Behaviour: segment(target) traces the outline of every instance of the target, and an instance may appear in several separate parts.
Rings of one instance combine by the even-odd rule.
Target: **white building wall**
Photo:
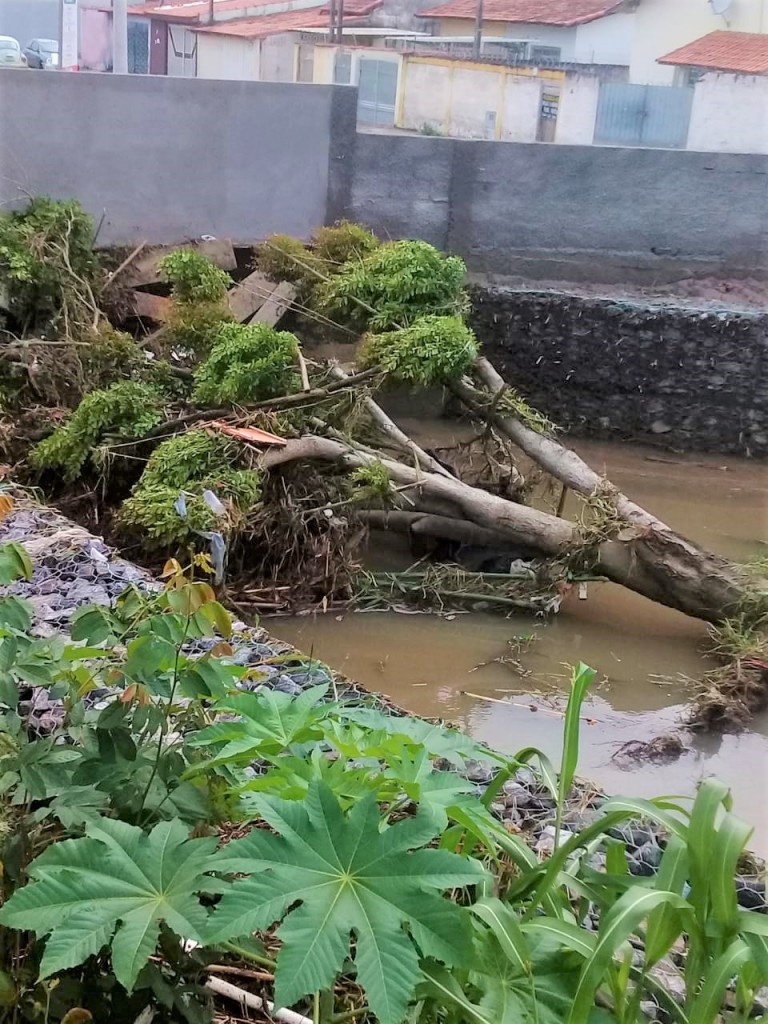
[[[225,80],[259,80],[259,40],[251,40],[230,36],[211,34],[199,32],[197,36],[197,77],[202,78]]]
[[[501,67],[475,66],[448,61],[443,64],[419,58],[405,58],[400,78],[400,117],[397,126],[417,131],[429,130],[453,137],[475,139],[495,139],[520,142],[536,141],[541,108],[542,80],[531,77],[514,76]]]
[[[561,48],[561,61],[572,62],[575,58],[577,32],[576,28],[529,24],[506,24],[504,34],[507,38],[525,40],[545,46]]]
[[[561,87],[558,114],[554,141],[560,144],[583,145],[591,145],[593,141],[600,87],[599,79],[594,76],[569,74]]]
[[[266,81],[289,82],[295,81],[296,50],[296,33],[284,33],[279,35],[269,36],[261,41],[261,80]]]
[[[405,60],[402,67],[401,76],[402,99],[400,108],[402,112],[398,127],[419,131],[426,128],[438,132],[447,132],[449,123],[450,77],[450,68],[441,65]]]
[[[500,138],[505,141],[516,142],[536,142],[541,109],[541,100],[544,83],[540,80],[528,77],[518,77],[507,74],[504,78],[504,90],[502,116],[500,127]]]
[[[629,65],[631,60],[633,36],[635,23],[635,12],[607,16],[577,27],[573,61],[579,63]]]
[[[688,150],[768,154],[768,76],[741,76],[711,73],[704,76],[695,87],[687,145]]]
[[[447,134],[455,137],[481,139],[496,139],[497,122],[503,99],[503,75],[497,71],[488,71],[457,67],[449,70],[450,80],[450,99],[447,129]]]
[[[656,64],[658,58],[713,31],[724,30],[764,33],[768,32],[768,0],[732,0],[725,15],[716,15],[707,0],[640,0],[636,11],[630,68],[630,81],[635,83],[668,85],[674,83],[675,67]]]

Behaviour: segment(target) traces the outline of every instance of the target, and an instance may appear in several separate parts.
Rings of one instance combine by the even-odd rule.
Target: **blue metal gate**
[[[377,60],[361,57],[358,86],[358,122],[365,124],[388,126],[394,126],[399,63],[395,61]]]
[[[686,144],[694,89],[687,87],[640,85],[622,83],[601,83],[593,143],[629,146],[642,146],[662,148],[684,148]]]

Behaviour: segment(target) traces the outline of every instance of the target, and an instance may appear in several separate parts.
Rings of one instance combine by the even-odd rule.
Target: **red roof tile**
[[[329,26],[329,8],[325,6],[318,6],[313,8],[225,21],[207,25],[202,25],[193,29],[198,33],[235,36],[243,38],[257,39],[281,33],[309,28],[324,28]],[[344,17],[344,25],[354,25],[358,19],[370,13],[379,6],[382,0],[373,0],[365,6],[351,6],[345,2]]]
[[[484,0],[483,17],[485,21],[495,21],[549,25],[568,27],[586,23],[614,12],[621,4],[623,0]],[[446,4],[420,12],[417,16],[422,17],[475,19],[478,0],[451,0]]]
[[[665,64],[690,66],[743,74],[768,74],[768,35],[763,34],[718,30],[688,44],[658,59],[659,63]]]
[[[278,19],[286,19],[287,28],[270,28],[269,34],[301,27],[319,27],[327,22],[329,10],[327,5],[322,3],[307,9],[248,17],[247,10],[263,6],[258,0],[214,0],[214,14],[244,11],[244,17],[227,21],[216,21],[211,25],[205,25],[205,30],[222,34],[249,35],[248,30],[235,28],[244,25],[245,21],[267,25],[266,19],[273,19],[273,23],[279,25]],[[163,20],[174,21],[205,22],[210,12],[209,0],[163,0],[160,5],[146,2],[129,7],[130,14],[147,15]],[[358,4],[345,2],[345,19],[365,16],[381,4],[382,0],[360,0]],[[255,33],[254,38],[262,33]]]

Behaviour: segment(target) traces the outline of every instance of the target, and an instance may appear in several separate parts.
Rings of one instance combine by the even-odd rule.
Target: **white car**
[[[27,67],[27,61],[23,54],[19,43],[15,38],[8,36],[0,36],[0,67]]]

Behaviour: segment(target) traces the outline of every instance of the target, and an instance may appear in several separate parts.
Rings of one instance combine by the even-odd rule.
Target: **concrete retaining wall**
[[[77,198],[98,218],[105,213],[99,243],[171,242],[206,234],[248,241],[279,231],[306,237],[325,220],[329,185],[329,161],[333,141],[355,133],[355,94],[342,88],[286,84],[192,80],[163,77],[49,73],[7,70],[0,72],[0,199],[4,204],[34,193]]]
[[[206,233],[250,242],[276,230],[306,237],[318,224],[345,216],[366,222],[383,236],[424,238],[465,257],[471,270],[481,273],[549,279],[657,283],[698,274],[768,277],[768,155],[716,154],[645,149],[474,141],[355,133],[356,92],[347,87],[86,74],[50,74],[0,70],[0,204],[38,193],[77,197],[98,218],[105,213],[100,243],[171,242]]]
[[[547,292],[474,289],[473,294],[473,325],[484,346],[484,351],[513,386],[573,436],[612,438],[661,444],[682,449],[760,455],[768,454],[768,315],[622,303]]]
[[[713,154],[647,149],[487,142],[359,134],[355,139],[351,188],[343,209],[331,212],[364,221],[382,235],[423,237],[466,258],[471,271],[554,280],[657,283],[705,273],[768,277],[768,157],[757,155]]]

